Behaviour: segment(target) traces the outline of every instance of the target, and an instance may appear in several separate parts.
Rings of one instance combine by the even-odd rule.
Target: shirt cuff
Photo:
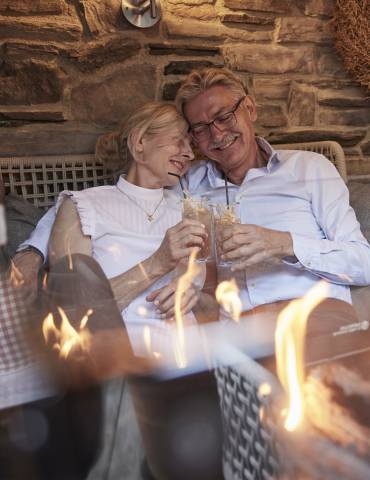
[[[307,237],[302,236],[297,234],[292,234],[293,248],[294,254],[296,258],[296,262],[292,261],[286,257],[283,259],[284,263],[288,264],[296,268],[304,268],[312,271],[316,270],[320,270],[320,252],[315,248],[315,244],[317,240]]]
[[[17,249],[17,253],[20,252],[24,251],[28,249],[38,252],[43,259],[43,263],[45,263],[47,256],[48,244],[49,236],[43,238],[43,236],[33,239],[31,234],[31,237],[27,240],[19,245]]]
[[[25,252],[30,251],[35,253],[39,255],[41,259],[43,264],[45,263],[45,257],[42,251],[41,251],[36,247],[35,247],[32,245],[24,245],[22,249],[20,246],[17,250],[17,253]]]

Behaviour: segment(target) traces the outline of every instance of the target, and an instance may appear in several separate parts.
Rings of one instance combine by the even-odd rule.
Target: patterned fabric
[[[11,272],[0,272],[0,295],[1,299],[0,308],[0,373],[24,366],[31,360],[31,351],[26,341],[25,320],[27,317],[27,308],[22,297],[22,294],[19,288],[15,287]]]
[[[29,323],[30,310],[24,300],[21,289],[17,288],[17,283],[14,270],[7,272],[0,272],[0,410],[34,401],[54,395],[58,392],[58,386],[51,376],[47,361],[38,353],[32,350],[30,346],[30,338],[27,324]]]

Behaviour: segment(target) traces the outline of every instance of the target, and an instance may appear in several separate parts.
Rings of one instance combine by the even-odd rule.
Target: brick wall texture
[[[113,128],[139,105],[151,99],[172,100],[183,77],[194,68],[213,65],[228,67],[241,75],[258,105],[257,132],[275,143],[331,139],[338,141],[345,149],[348,172],[353,178],[370,178],[370,94],[351,78],[335,48],[332,20],[336,0],[161,0],[162,20],[151,28],[141,29],[131,26],[122,15],[121,0],[41,0],[30,2],[22,0],[0,0],[0,156],[92,152],[98,135]]]

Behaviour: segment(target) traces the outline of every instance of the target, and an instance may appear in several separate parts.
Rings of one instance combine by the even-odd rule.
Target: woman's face
[[[142,138],[142,154],[141,159],[138,163],[138,170],[140,170],[141,184],[144,180],[148,188],[158,188],[166,186],[172,186],[178,183],[178,177],[184,175],[189,168],[190,162],[194,157],[190,143],[190,137],[183,125],[179,126],[175,125],[164,131],[154,135]]]

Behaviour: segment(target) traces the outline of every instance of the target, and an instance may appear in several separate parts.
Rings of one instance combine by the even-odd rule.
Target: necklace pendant
[[[153,220],[153,215],[151,215],[147,214],[147,218],[149,222],[152,222]]]

